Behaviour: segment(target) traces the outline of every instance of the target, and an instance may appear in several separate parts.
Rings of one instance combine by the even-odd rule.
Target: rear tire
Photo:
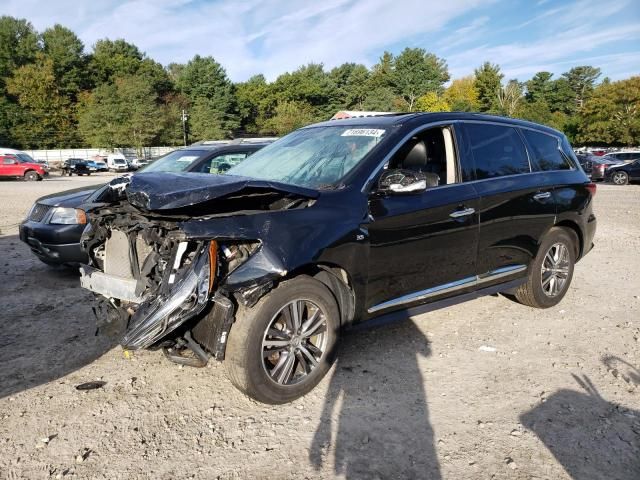
[[[335,298],[324,284],[308,276],[300,276],[283,283],[266,295],[252,308],[240,307],[229,336],[224,363],[230,380],[238,389],[254,399],[267,404],[280,404],[290,402],[303,396],[315,387],[328,371],[334,358],[339,328],[339,311]]]
[[[530,266],[527,281],[516,289],[514,297],[519,303],[536,308],[548,308],[557,305],[565,295],[571,283],[577,251],[578,240],[574,232],[560,227],[554,227],[548,233],[541,244],[536,257]]]
[[[40,175],[37,172],[33,171],[29,171],[24,174],[24,179],[27,181],[37,181],[40,179]]]

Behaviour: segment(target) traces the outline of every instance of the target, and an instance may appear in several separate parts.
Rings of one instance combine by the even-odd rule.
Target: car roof
[[[415,124],[417,126],[422,123],[457,121],[467,120],[468,121],[480,121],[532,128],[557,135],[563,136],[562,132],[543,125],[523,120],[507,117],[477,113],[463,112],[435,112],[431,113],[421,112],[416,113],[397,113],[372,116],[330,120],[310,125],[303,128],[308,128],[343,125],[348,126],[378,126],[383,127],[398,126],[409,123]]]
[[[268,145],[273,142],[256,143],[252,143],[222,144],[196,144],[181,148],[177,150],[187,151],[191,150],[204,151],[214,151],[237,150],[241,150],[246,148],[246,147],[258,149],[262,148]]]

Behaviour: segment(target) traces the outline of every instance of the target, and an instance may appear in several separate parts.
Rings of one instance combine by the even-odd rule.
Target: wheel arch
[[[568,230],[573,233],[577,237],[578,243],[576,246],[577,247],[576,256],[576,261],[580,259],[584,251],[584,236],[582,231],[577,223],[571,220],[563,220],[553,225],[556,227],[564,228]]]
[[[343,326],[352,322],[355,315],[355,294],[353,286],[353,282],[347,270],[336,264],[322,262],[303,265],[288,274],[283,280],[294,278],[300,275],[308,275],[324,284],[331,292],[336,300],[340,314],[340,324]]]

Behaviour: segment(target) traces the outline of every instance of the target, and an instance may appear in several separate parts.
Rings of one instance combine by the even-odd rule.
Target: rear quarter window
[[[532,163],[537,169],[542,171],[565,170],[571,169],[571,165],[565,155],[561,151],[559,147],[559,142],[557,138],[553,136],[527,129],[523,129],[522,132],[527,142]]]
[[[465,127],[469,140],[475,164],[475,171],[476,179],[486,179],[531,172],[525,147],[516,129],[512,127],[489,124],[481,124],[467,123]]]

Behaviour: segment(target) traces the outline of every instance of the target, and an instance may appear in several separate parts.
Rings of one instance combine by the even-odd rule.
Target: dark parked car
[[[91,223],[81,240],[91,262],[81,268],[81,286],[96,293],[99,331],[114,334],[125,349],[162,348],[171,360],[202,367],[211,356],[225,360],[230,379],[240,390],[260,401],[270,403],[290,402],[311,390],[329,369],[341,329],[384,315],[405,316],[504,291],[526,305],[543,309],[558,304],[570,287],[575,262],[591,250],[596,224],[592,203],[596,188],[579,167],[566,137],[558,131],[532,123],[505,118],[461,113],[396,114],[392,115],[330,121],[299,129],[265,148],[220,176],[146,172],[113,184],[83,206]]]
[[[89,176],[91,172],[88,162],[86,160],[77,158],[69,158],[62,163],[61,170],[61,174],[71,176],[75,174],[79,176],[85,175]]]
[[[634,181],[640,181],[640,159],[632,162],[620,165],[611,166],[606,173],[607,179],[617,185],[624,185]]]
[[[47,264],[55,265],[86,262],[87,256],[80,248],[80,237],[86,225],[82,214],[77,214],[76,208],[104,185],[95,185],[53,194],[38,199],[20,227],[20,238],[29,245],[38,258]],[[216,173],[220,164],[239,162],[266,144],[242,145],[225,145],[188,147],[171,152],[145,168],[151,171],[170,171],[175,172],[186,171],[209,172]]]
[[[607,157],[600,157],[588,154],[577,154],[576,156],[586,174],[594,181],[599,181],[605,179],[607,169],[612,166],[621,164],[622,162],[611,159],[607,159]]]
[[[640,158],[640,151],[625,151],[623,152],[617,152],[607,153],[603,158],[615,161],[619,163],[630,163]]]

